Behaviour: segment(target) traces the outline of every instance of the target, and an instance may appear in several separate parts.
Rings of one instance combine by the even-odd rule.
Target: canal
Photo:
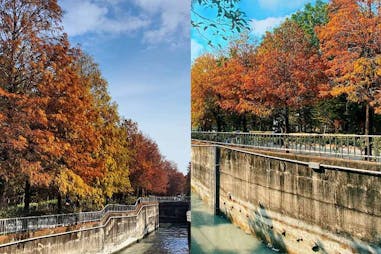
[[[253,254],[270,254],[277,253],[269,248],[259,240],[241,230],[226,219],[219,216],[214,216],[211,209],[201,200],[197,194],[193,192],[191,200],[192,221],[191,228],[191,252],[196,254],[200,253],[227,254],[240,253],[244,254],[248,253]]]
[[[138,242],[117,253],[118,254],[168,254],[184,254],[189,253],[188,244],[188,230],[186,224],[163,224],[161,223],[159,228]]]

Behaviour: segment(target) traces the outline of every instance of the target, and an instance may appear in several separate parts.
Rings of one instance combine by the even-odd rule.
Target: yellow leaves
[[[381,77],[381,54],[379,55],[375,58],[375,74],[378,79],[380,79]]]
[[[216,110],[217,106],[215,98],[216,96],[213,90],[214,84],[213,78],[214,76],[213,72],[215,68],[217,68],[216,60],[214,56],[210,54],[205,54],[196,59],[192,65],[191,72],[191,104],[192,126],[197,128],[201,123],[207,116],[211,111]]]
[[[60,192],[64,194],[74,194],[79,196],[83,198],[90,194],[94,192],[93,188],[86,184],[84,180],[78,175],[73,172],[72,170],[66,169],[62,169],[57,179],[56,179],[58,187]]]
[[[354,61],[353,65],[354,65],[352,76],[359,76],[364,78],[372,76],[374,71],[375,70],[371,59],[366,58],[362,57]]]
[[[349,86],[337,85],[331,89],[330,94],[335,97],[336,97],[342,94],[350,94],[354,92],[355,90],[355,86]]]
[[[354,102],[365,102],[369,103],[374,104],[375,96],[373,90],[377,91],[381,89],[379,81],[380,77],[379,72],[380,74],[381,62],[381,54],[375,58],[368,58],[362,57],[355,60],[351,63],[347,63],[348,66],[351,66],[346,74],[336,79],[337,84],[331,88],[331,96],[338,96],[342,94],[348,94],[348,99]]]

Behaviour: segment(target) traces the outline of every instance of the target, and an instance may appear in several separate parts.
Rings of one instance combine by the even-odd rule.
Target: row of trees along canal
[[[225,131],[234,130],[272,130],[274,123],[278,122],[283,132],[336,132],[366,134],[381,133],[381,117],[376,114],[381,114],[381,0],[333,0],[327,3],[317,0],[315,5],[307,4],[304,9],[297,12],[287,19],[278,27],[271,32],[267,32],[259,43],[244,34],[231,42],[230,46],[213,54],[205,54],[195,59],[192,65],[192,129]]]
[[[85,54],[78,48],[71,47],[61,24],[62,11],[56,0],[0,0],[0,176],[1,208],[10,207],[24,201],[23,214],[30,214],[30,203],[47,200],[55,204],[53,209],[44,212],[58,212],[65,210],[76,210],[97,209],[112,199],[119,202],[125,202],[131,195],[152,194],[161,194],[172,195],[184,192],[186,177],[176,170],[176,166],[161,155],[155,142],[141,133],[134,121],[121,119],[117,111],[117,106],[111,99],[107,89],[107,82],[103,79],[99,68],[92,58]],[[14,215],[8,210],[6,216]]]

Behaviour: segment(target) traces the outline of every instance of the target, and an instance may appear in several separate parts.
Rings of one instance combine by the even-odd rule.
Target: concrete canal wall
[[[204,147],[192,147],[192,159],[191,168],[192,166],[191,175],[191,185],[197,192],[203,200],[207,202],[210,207],[214,207],[216,202],[216,187],[215,189],[216,183],[215,184],[216,176],[215,166],[216,162],[216,151],[215,147],[211,146],[206,146]]]
[[[274,248],[290,253],[381,253],[381,177],[376,175],[340,170],[339,166],[352,166],[356,168],[360,167],[371,170],[380,170],[380,165],[369,163],[349,162],[336,159],[323,160],[319,163],[338,165],[336,169],[313,169],[315,166],[273,158],[275,157],[303,161],[318,161],[312,157],[277,153],[261,152],[261,154],[274,156],[267,157],[224,148],[216,148],[212,146],[192,146],[192,188],[205,200],[245,231],[255,235]],[[217,192],[219,202],[214,198]]]
[[[113,253],[124,248],[142,238],[147,234],[155,230],[159,225],[159,208],[157,203],[155,204],[145,204],[139,207],[136,214],[118,213],[111,213],[107,216],[99,223],[100,225],[90,228],[71,231],[40,237],[23,240],[9,244],[5,244],[0,247],[0,253],[9,254],[16,254],[20,253],[27,254],[37,253],[44,254],[61,254],[96,253]]]

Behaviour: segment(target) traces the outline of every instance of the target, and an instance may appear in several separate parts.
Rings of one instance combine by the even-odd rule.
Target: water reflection
[[[192,193],[191,206],[192,215],[191,234],[191,253],[194,254],[202,253],[225,254],[241,253],[270,254],[276,253],[268,248],[260,241],[251,235],[249,235],[244,232],[224,218],[219,216],[214,216],[211,209],[199,198],[197,194]]]
[[[154,232],[150,234],[139,242],[117,253],[120,254],[171,254],[182,254],[189,253],[188,246],[188,239],[187,224],[160,224],[159,229]]]

